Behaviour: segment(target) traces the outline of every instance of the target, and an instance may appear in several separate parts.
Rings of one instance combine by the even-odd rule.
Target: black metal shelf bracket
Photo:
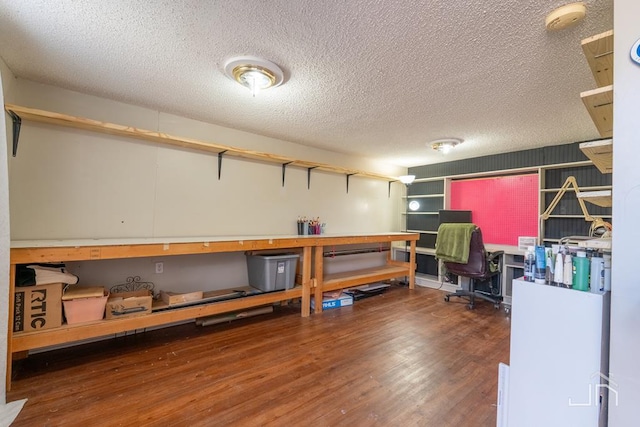
[[[355,174],[351,173],[353,174],[346,174],[346,191],[348,195],[349,189],[349,180],[350,176],[355,175]]]
[[[13,122],[13,145],[12,154],[16,158],[18,145],[21,126],[21,118],[14,112],[8,109],[8,113],[11,117]]]
[[[218,180],[222,179],[221,178],[222,159],[224,154],[228,151],[226,150],[225,150],[218,153]]]
[[[309,190],[310,188],[311,170],[317,168],[315,167],[311,167],[307,168],[307,185]]]
[[[287,162],[282,164],[282,187],[286,186],[285,185],[285,176],[286,166],[294,162]]]

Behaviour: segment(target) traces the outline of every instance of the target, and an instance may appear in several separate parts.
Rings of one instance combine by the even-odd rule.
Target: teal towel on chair
[[[439,226],[436,243],[436,258],[446,262],[453,262],[463,264],[468,262],[471,237],[472,233],[476,229],[476,225],[472,223],[444,223]]]

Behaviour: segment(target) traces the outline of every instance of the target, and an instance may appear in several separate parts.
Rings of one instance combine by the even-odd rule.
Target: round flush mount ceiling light
[[[574,25],[581,21],[586,16],[586,5],[582,2],[578,2],[572,3],[560,7],[550,12],[545,19],[545,25],[548,31],[553,31],[560,30]]]
[[[444,138],[446,139],[441,139],[428,143],[431,147],[433,149],[437,151],[441,152],[445,154],[447,153],[457,146],[463,142],[463,140],[459,138]]]
[[[243,86],[249,89],[254,97],[258,93],[262,90],[280,85],[283,81],[284,75],[281,69],[275,63],[263,59],[251,56],[243,56],[229,59],[224,66],[225,74],[231,79]]]

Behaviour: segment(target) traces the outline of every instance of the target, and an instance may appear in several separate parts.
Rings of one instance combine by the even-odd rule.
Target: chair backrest
[[[481,229],[476,227],[471,236],[468,262],[465,264],[450,262],[443,262],[449,272],[459,276],[474,278],[485,278],[490,274],[485,249],[483,242]]]

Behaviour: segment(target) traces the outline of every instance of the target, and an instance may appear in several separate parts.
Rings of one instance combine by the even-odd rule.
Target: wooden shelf
[[[164,133],[147,130],[63,114],[9,104],[5,104],[5,110],[16,115],[21,119],[107,134],[161,144],[167,146],[189,149],[215,154],[224,153],[225,156],[231,156],[274,163],[348,175],[353,175],[388,181],[398,181],[397,177],[393,177],[354,169],[344,168],[316,162],[301,160],[283,156],[245,149],[187,138],[169,135]]]
[[[121,319],[103,320],[73,325],[64,325],[58,328],[44,330],[32,332],[14,333],[12,341],[11,351],[16,352],[60,344],[139,329],[223,313],[230,312],[300,297],[303,295],[301,286],[286,291],[265,293],[231,300],[162,311],[142,316]]]
[[[591,117],[600,135],[605,138],[612,137],[613,131],[613,85],[607,86],[587,91],[581,93],[581,97],[585,106]]]
[[[325,275],[322,285],[322,289],[324,292],[338,289],[347,288],[380,281],[408,275],[408,270],[407,266],[390,265],[377,267],[365,269]]]
[[[613,173],[612,163],[613,143],[612,139],[605,140],[582,143],[580,145],[581,150],[594,164],[602,173]]]
[[[581,43],[583,51],[595,79],[598,87],[608,86],[613,84],[613,30],[612,30],[584,39]]]
[[[607,190],[605,191],[579,192],[577,195],[578,198],[587,202],[603,207],[612,207],[612,190]]]

